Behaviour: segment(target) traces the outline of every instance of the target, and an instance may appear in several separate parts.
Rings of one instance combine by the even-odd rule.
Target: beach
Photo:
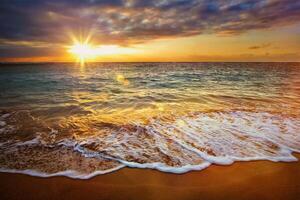
[[[248,199],[277,200],[295,200],[299,198],[300,194],[300,162],[284,162],[252,161],[250,162],[237,162],[229,166],[214,165],[202,171],[193,171],[183,174],[177,174],[165,173],[154,170],[146,169],[124,168],[118,171],[85,180],[73,179],[65,177],[39,178],[20,174],[0,173],[0,199],[105,199],[209,199],[235,199],[244,200]],[[295,155],[299,159],[300,155]]]
[[[53,63],[47,64],[1,66],[0,72],[0,189],[0,199],[161,199],[241,199],[284,200],[297,199],[300,195],[300,166],[299,159],[300,147],[299,78],[300,72],[298,63],[113,63],[95,63],[79,69],[70,64]]]
[[[0,200],[54,200],[58,199],[73,200],[229,200],[300,200],[300,0],[232,0],[228,1],[194,0],[75,0],[1,0],[0,9],[0,189]]]

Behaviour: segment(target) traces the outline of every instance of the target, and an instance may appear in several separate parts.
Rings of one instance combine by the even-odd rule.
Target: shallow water
[[[300,63],[294,63],[91,63],[82,68],[75,64],[17,64],[0,66],[0,171],[24,173],[41,176],[63,175],[75,178],[88,178],[97,174],[107,173],[125,167],[151,168],[174,173],[179,173],[206,168],[211,164],[230,164],[235,161],[260,160],[283,161],[297,161],[291,153],[300,151]]]

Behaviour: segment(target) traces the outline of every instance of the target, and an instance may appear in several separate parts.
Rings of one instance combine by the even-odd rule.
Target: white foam
[[[0,116],[0,119],[4,119],[10,116],[12,114],[7,113],[5,114],[4,114]]]
[[[17,146],[23,146],[30,145],[39,144],[40,142],[39,138],[33,138],[32,140],[28,140],[23,142],[18,142],[14,144]]]
[[[0,127],[2,127],[6,125],[6,122],[4,121],[0,121]]]
[[[42,172],[35,170],[20,170],[10,169],[0,168],[0,172],[9,173],[14,173],[23,174],[40,177],[46,178],[49,177],[60,176],[64,176],[75,179],[89,179],[95,176],[110,173],[118,170],[124,167],[124,165],[120,165],[120,166],[108,170],[96,171],[95,171],[89,174],[82,174],[76,171],[72,170],[63,171],[55,173],[50,173],[50,174]]]
[[[174,167],[168,166],[162,163],[156,162],[158,163],[145,163],[143,164],[134,162],[130,162],[122,160],[117,160],[128,167],[135,168],[139,168],[143,169],[147,168],[152,169],[156,169],[163,172],[175,173],[178,174],[185,173],[189,171],[196,170],[202,170],[210,166],[212,164],[208,162],[203,162],[202,164],[198,165],[190,165],[190,164],[179,167]]]
[[[300,139],[297,135],[297,119],[288,119],[266,113],[234,112],[225,113],[201,114],[192,118],[188,117],[181,118],[170,124],[159,121],[160,120],[152,121],[146,128],[156,140],[155,146],[163,152],[170,155],[169,150],[165,146],[165,138],[170,139],[182,148],[197,154],[208,163],[212,163],[224,165],[229,165],[236,161],[243,161],[266,160],[277,162],[279,161],[290,162],[298,160],[291,153],[295,150],[289,147],[284,139],[291,135],[294,137],[293,143],[300,143]],[[150,168],[176,173],[184,172],[194,168],[189,166],[198,166],[188,163],[179,167],[171,167],[164,164],[155,162],[142,164],[136,162],[132,162],[122,159],[116,159],[120,162],[130,167],[146,168]],[[132,135],[126,135],[118,142],[125,145],[129,141],[137,144],[137,146],[141,146],[140,141]],[[140,149],[134,149],[131,151],[126,151],[122,148],[123,152],[116,152],[112,155],[122,156],[123,154],[136,156],[133,151],[140,151]],[[204,151],[202,150],[207,148],[218,155],[211,155]],[[281,130],[283,125],[290,131],[288,133]],[[265,131],[266,127],[270,127],[270,131]],[[279,125],[274,122],[276,118]],[[89,142],[97,142],[97,140],[92,140]],[[85,152],[83,147],[80,152]],[[279,139],[282,134],[284,138]],[[176,157],[178,155],[174,154],[172,156]],[[107,158],[113,159],[115,156]],[[269,120],[268,124],[265,120]],[[142,147],[148,148],[146,145]]]
[[[53,145],[70,147],[79,152],[86,157],[99,157],[117,161],[122,163],[122,167],[117,167],[117,169],[121,168],[125,166],[130,167],[156,169],[160,171],[174,173],[184,173],[193,170],[201,170],[212,164],[229,165],[236,161],[242,161],[265,160],[276,162],[282,161],[287,162],[297,161],[292,152],[300,152],[300,123],[298,118],[290,118],[263,112],[259,113],[236,111],[238,112],[228,112],[202,113],[191,116],[180,117],[170,121],[166,121],[159,119],[152,120],[148,125],[144,125],[135,123],[131,128],[122,127],[119,131],[115,129],[111,130],[107,129],[108,134],[101,132],[80,137],[80,140],[76,139],[63,139],[57,142]],[[56,176],[66,176],[74,178],[88,178],[100,174],[109,173],[115,169],[106,171],[97,171],[87,175],[83,175],[73,171],[66,171],[53,174],[46,174],[30,170],[24,170],[19,172],[43,177]],[[39,137],[35,139],[20,143],[16,145],[33,145],[39,143]],[[166,156],[167,161],[163,160]]]
[[[65,140],[61,140],[56,144],[59,145],[65,146],[68,147],[74,147],[78,144],[77,143],[76,141],[73,141],[69,139],[63,139]]]

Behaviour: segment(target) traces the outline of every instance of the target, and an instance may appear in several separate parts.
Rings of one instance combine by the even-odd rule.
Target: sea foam
[[[135,124],[118,125],[102,124],[102,127],[97,126],[94,132],[80,137],[69,137],[63,138],[59,137],[60,130],[49,129],[51,133],[51,141],[49,135],[38,133],[35,138],[23,141],[14,141],[10,144],[4,143],[0,146],[1,154],[1,172],[22,173],[41,177],[62,176],[84,179],[97,175],[111,172],[126,167],[155,169],[163,172],[180,173],[185,173],[192,170],[201,170],[208,167],[212,164],[229,165],[236,161],[264,160],[289,162],[298,160],[292,154],[292,152],[300,152],[300,136],[299,131],[300,127],[299,118],[284,116],[263,112],[232,111],[230,112],[190,113],[189,115],[167,119],[152,118],[147,124],[133,123]],[[80,162],[84,166],[91,166],[86,169],[82,169],[77,166]],[[48,162],[48,167],[34,163]],[[58,161],[62,161],[60,167],[56,166]],[[11,160],[12,155],[17,159]],[[94,167],[98,161],[98,168]],[[87,124],[88,127],[96,125]],[[21,165],[19,159],[23,159]]]

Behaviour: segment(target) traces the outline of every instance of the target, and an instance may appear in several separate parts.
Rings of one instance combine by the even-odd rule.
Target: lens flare
[[[126,79],[122,74],[118,74],[117,76],[116,74],[116,78],[117,82],[121,84],[126,86],[130,84],[129,80]]]

